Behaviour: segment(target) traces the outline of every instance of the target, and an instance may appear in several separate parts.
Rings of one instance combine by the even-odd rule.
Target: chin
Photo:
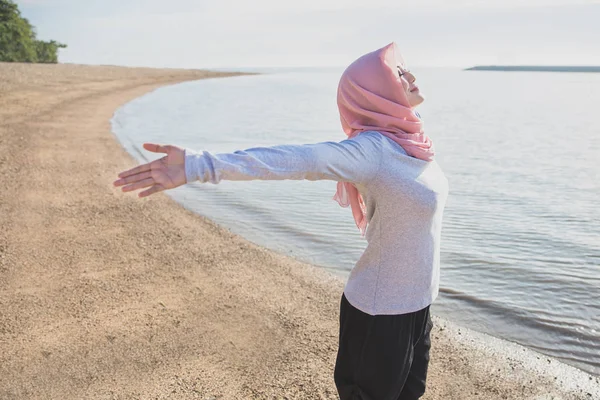
[[[410,108],[415,108],[422,104],[425,100],[425,98],[423,97],[418,98],[420,99],[414,99],[414,100],[410,102]]]
[[[409,103],[410,101],[411,108],[415,108],[421,104],[425,101],[425,97],[419,93],[409,98]]]

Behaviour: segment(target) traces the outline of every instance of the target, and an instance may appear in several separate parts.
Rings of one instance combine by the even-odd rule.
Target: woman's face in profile
[[[419,87],[415,85],[416,77],[408,70],[398,65],[398,74],[404,90],[405,90],[410,107],[414,108],[419,105],[425,100],[424,96],[420,92]]]

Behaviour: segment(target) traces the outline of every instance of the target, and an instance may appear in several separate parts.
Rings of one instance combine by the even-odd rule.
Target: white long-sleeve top
[[[253,148],[226,154],[214,154],[185,149],[185,170],[188,183],[195,181],[217,183],[223,180],[330,180],[354,183],[366,203],[368,227],[366,233],[367,247],[351,271],[344,290],[347,299],[355,307],[368,314],[402,314],[417,311],[431,304],[437,296],[439,289],[440,242],[443,211],[448,194],[448,181],[436,161],[425,161],[409,156],[402,147],[390,139],[375,131],[366,131],[353,138],[338,142]]]

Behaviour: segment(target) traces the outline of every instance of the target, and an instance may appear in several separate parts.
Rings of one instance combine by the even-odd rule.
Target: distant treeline
[[[490,66],[477,66],[465,69],[468,71],[518,71],[541,72],[600,72],[600,67],[596,66],[499,66],[494,65]]]
[[[58,48],[66,48],[66,45],[53,41],[45,41],[37,40],[35,29],[26,18],[22,17],[17,5],[12,0],[0,0],[0,61],[9,62],[58,63]]]

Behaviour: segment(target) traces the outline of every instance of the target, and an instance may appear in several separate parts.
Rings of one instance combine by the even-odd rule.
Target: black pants
[[[339,345],[334,376],[340,400],[408,400],[417,399],[424,394],[429,360],[431,321],[429,307],[412,313],[397,315],[369,315],[353,307],[343,294],[340,309],[340,328]]]

